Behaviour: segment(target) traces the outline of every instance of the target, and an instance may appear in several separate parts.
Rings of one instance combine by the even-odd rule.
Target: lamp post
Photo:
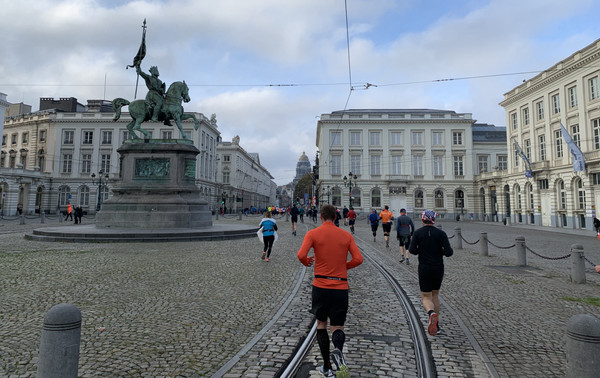
[[[93,185],[98,185],[98,197],[96,209],[97,213],[100,210],[102,202],[102,186],[108,184],[109,174],[107,173],[103,176],[104,173],[103,170],[100,170],[98,175],[98,179],[96,182],[96,174],[94,173],[91,174],[92,182]]]
[[[327,188],[327,192],[326,193],[328,197],[328,204],[331,204],[330,198],[331,194],[330,187],[328,184]]]
[[[352,190],[353,186],[356,186],[357,176],[352,174],[352,172],[349,172],[349,179],[345,175],[343,179],[344,183],[344,187],[345,186],[349,187],[349,207],[352,207]]]

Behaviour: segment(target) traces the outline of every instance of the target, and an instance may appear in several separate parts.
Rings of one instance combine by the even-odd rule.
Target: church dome
[[[306,155],[305,152],[303,152],[299,159],[299,161],[309,161],[309,159]]]

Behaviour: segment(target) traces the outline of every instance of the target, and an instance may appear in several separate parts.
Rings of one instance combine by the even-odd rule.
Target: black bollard
[[[43,378],[78,377],[78,369],[82,318],[81,313],[77,307],[71,304],[66,303],[62,303],[51,308],[46,314],[41,336],[40,348],[38,362],[37,377]]]
[[[45,213],[43,212],[41,212],[41,223],[45,223]]]

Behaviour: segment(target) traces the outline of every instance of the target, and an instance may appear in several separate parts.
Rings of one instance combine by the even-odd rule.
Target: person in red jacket
[[[306,266],[314,266],[314,279],[312,285],[312,307],[310,311],[317,318],[317,339],[325,364],[319,369],[324,376],[333,376],[330,358],[332,356],[336,366],[338,377],[349,377],[349,373],[342,351],[345,340],[344,325],[348,309],[348,290],[347,271],[363,263],[363,258],[351,234],[335,225],[336,213],[335,207],[331,205],[323,205],[320,210],[322,225],[315,229],[308,231],[304,238],[303,243],[297,254],[299,261]],[[330,354],[330,341],[327,329],[328,319],[330,323],[331,339],[335,348]],[[314,256],[308,256],[311,247],[314,251]],[[352,256],[348,262],[348,252]]]

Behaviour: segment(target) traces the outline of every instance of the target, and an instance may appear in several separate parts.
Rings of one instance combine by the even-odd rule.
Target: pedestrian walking
[[[349,377],[350,375],[343,353],[343,348],[345,340],[344,326],[348,309],[348,293],[349,289],[347,271],[363,263],[363,258],[351,234],[335,226],[336,210],[332,205],[323,205],[320,210],[321,226],[307,232],[304,238],[302,245],[297,254],[298,258],[303,265],[310,266],[314,265],[314,278],[312,284],[312,307],[310,311],[317,318],[317,340],[323,360],[323,366],[318,370],[326,377]],[[330,338],[327,330],[328,322],[334,349],[330,353]],[[336,368],[336,375],[334,375],[330,358],[332,358]],[[312,247],[315,256],[307,256]],[[348,252],[352,256],[348,262]]]
[[[334,222],[335,226],[339,227],[340,221],[342,218],[342,216],[338,208],[336,206],[335,208],[336,216]]]
[[[270,256],[274,242],[277,240],[277,225],[276,220],[272,218],[271,212],[267,211],[264,216],[259,225],[259,238],[263,243],[264,246],[261,258],[267,262],[271,261],[270,260]]]
[[[74,211],[75,223],[76,224],[80,224],[82,223],[82,219],[83,211],[81,207],[82,206],[76,206]]]
[[[304,220],[303,219],[305,211],[303,207],[300,207],[299,212],[299,216],[301,223],[304,223]]]
[[[379,213],[379,219],[381,219],[382,223],[382,227],[384,234],[384,239],[386,243],[386,247],[390,248],[389,247],[390,232],[392,227],[394,216],[393,218],[393,214],[390,210],[389,212],[389,207],[385,204],[384,209],[384,210]]]
[[[599,234],[600,236],[600,220],[598,218],[594,217],[593,220],[593,225],[595,230],[598,236]]]
[[[71,221],[72,219],[73,221],[72,206],[73,205],[69,204],[68,203],[67,210],[65,218],[65,222],[69,217]]]
[[[406,264],[409,265],[409,249],[411,238],[414,232],[414,224],[411,218],[406,215],[406,211],[403,207],[400,211],[400,216],[396,220],[396,227],[397,239],[399,240],[400,250],[400,262],[406,261]]]
[[[373,234],[374,242],[376,242],[376,236],[379,223],[379,218],[375,209],[374,208],[368,218],[369,223],[370,221],[371,229]]]
[[[348,222],[350,226],[351,233],[354,234],[355,228],[355,223],[357,215],[355,212],[353,207],[350,207],[350,209],[347,215],[348,219]]]
[[[344,220],[344,225],[347,226],[348,226],[348,216],[349,210],[345,205],[342,211],[342,215]]]
[[[292,233],[295,237],[296,236],[296,232],[298,219],[298,216],[300,213],[296,205],[294,204],[290,211],[292,228]]]
[[[434,226],[437,214],[431,210],[425,210],[422,214],[421,218],[424,226],[415,231],[409,249],[410,253],[418,256],[419,263],[418,268],[419,284],[423,306],[428,316],[428,333],[433,336],[440,334],[439,325],[439,316],[440,310],[439,293],[443,279],[444,271],[443,256],[449,257],[453,255],[453,250],[450,245],[448,238],[445,232]]]

